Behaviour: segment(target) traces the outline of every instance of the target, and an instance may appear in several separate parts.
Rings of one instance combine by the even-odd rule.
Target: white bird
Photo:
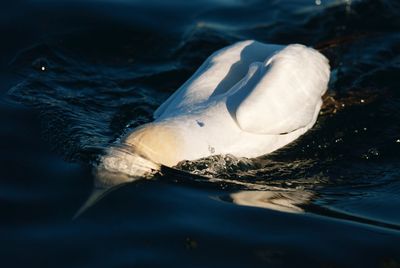
[[[315,124],[322,104],[322,95],[326,92],[330,73],[329,61],[321,54],[312,48],[297,44],[287,46],[266,44],[249,40],[239,42],[219,50],[212,54],[189,79],[154,112],[154,121],[140,127],[125,135],[120,142],[120,146],[111,146],[102,158],[95,172],[98,187],[106,189],[148,174],[164,165],[171,167],[183,160],[194,160],[212,155],[229,154],[239,157],[253,158],[273,152],[298,138]]]

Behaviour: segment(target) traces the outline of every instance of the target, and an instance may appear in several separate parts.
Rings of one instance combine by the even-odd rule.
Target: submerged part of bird
[[[95,179],[95,188],[109,188],[122,183],[130,182],[138,178],[149,178],[159,171],[160,165],[148,159],[140,154],[140,150],[136,149],[131,146],[124,146],[120,144],[112,147],[108,148],[106,154],[100,157],[99,162],[94,170]]]
[[[163,103],[154,113],[154,121],[134,129],[123,137],[118,146],[111,146],[105,153],[95,171],[96,185],[105,189],[150,174],[162,165],[171,167],[184,160],[194,160],[212,155],[224,155],[229,154],[239,157],[253,158],[273,152],[298,138],[315,124],[322,104],[322,97],[326,91],[330,73],[330,67],[327,59],[320,53],[312,48],[297,44],[287,46],[266,44],[255,41],[247,40],[221,49],[213,53],[186,82]],[[121,144],[125,149],[120,149]]]

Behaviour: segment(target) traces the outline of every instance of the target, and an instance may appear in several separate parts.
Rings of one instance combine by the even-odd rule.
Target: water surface
[[[2,267],[155,267],[160,266],[183,267],[400,267],[400,100],[398,75],[400,67],[400,7],[397,1],[259,1],[255,0],[161,1],[26,1],[3,4],[0,13],[0,30],[3,42],[0,52],[1,76],[0,128],[3,174],[0,181],[1,245]],[[280,44],[301,43],[318,48],[330,59],[332,70],[329,94],[344,104],[321,115],[315,127],[297,141],[270,155],[255,159],[239,159],[232,156],[216,156],[192,162],[182,162],[176,167],[193,174],[170,170],[151,180],[138,181],[115,190],[74,222],[70,219],[91,191],[93,180],[91,168],[106,147],[128,130],[151,120],[153,111],[192,74],[211,52],[245,38]]]

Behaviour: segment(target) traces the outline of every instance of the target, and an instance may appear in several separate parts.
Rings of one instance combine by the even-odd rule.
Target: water
[[[237,0],[181,1],[86,1],[25,1],[1,5],[0,30],[3,37],[0,53],[2,97],[0,104],[2,177],[0,181],[1,233],[1,267],[153,267],[160,266],[183,267],[291,267],[400,267],[400,112],[399,75],[400,63],[400,6],[397,1],[241,1]],[[91,168],[106,147],[128,130],[151,120],[152,112],[178,87],[186,80],[210,53],[233,42],[245,39],[284,44],[298,42],[319,48],[330,59],[332,70],[329,93],[338,101],[329,107],[313,129],[297,141],[270,155],[255,159],[220,156],[180,163],[176,169],[167,169],[151,180],[138,181],[115,190],[75,221],[70,220],[92,189]]]

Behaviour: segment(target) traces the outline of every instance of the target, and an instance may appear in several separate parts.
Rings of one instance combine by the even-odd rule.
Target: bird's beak
[[[159,172],[161,166],[154,162],[139,154],[135,153],[132,146],[121,145],[117,146],[113,146],[109,148],[104,156],[102,156],[99,162],[93,169],[93,174],[95,179],[94,183],[95,185],[94,189],[87,200],[74,216],[73,219],[75,219],[111,192],[125,184],[143,179],[149,179]]]
[[[95,188],[92,192],[89,197],[85,202],[79,209],[75,214],[72,219],[75,220],[89,208],[91,207],[100,200],[106,195],[107,189],[103,189]]]
[[[123,183],[107,188],[94,188],[94,189],[85,202],[79,209],[75,214],[72,219],[74,220],[76,219],[81,215],[88,209],[97,203],[107,195],[111,192],[115,190],[120,187],[127,183]]]

